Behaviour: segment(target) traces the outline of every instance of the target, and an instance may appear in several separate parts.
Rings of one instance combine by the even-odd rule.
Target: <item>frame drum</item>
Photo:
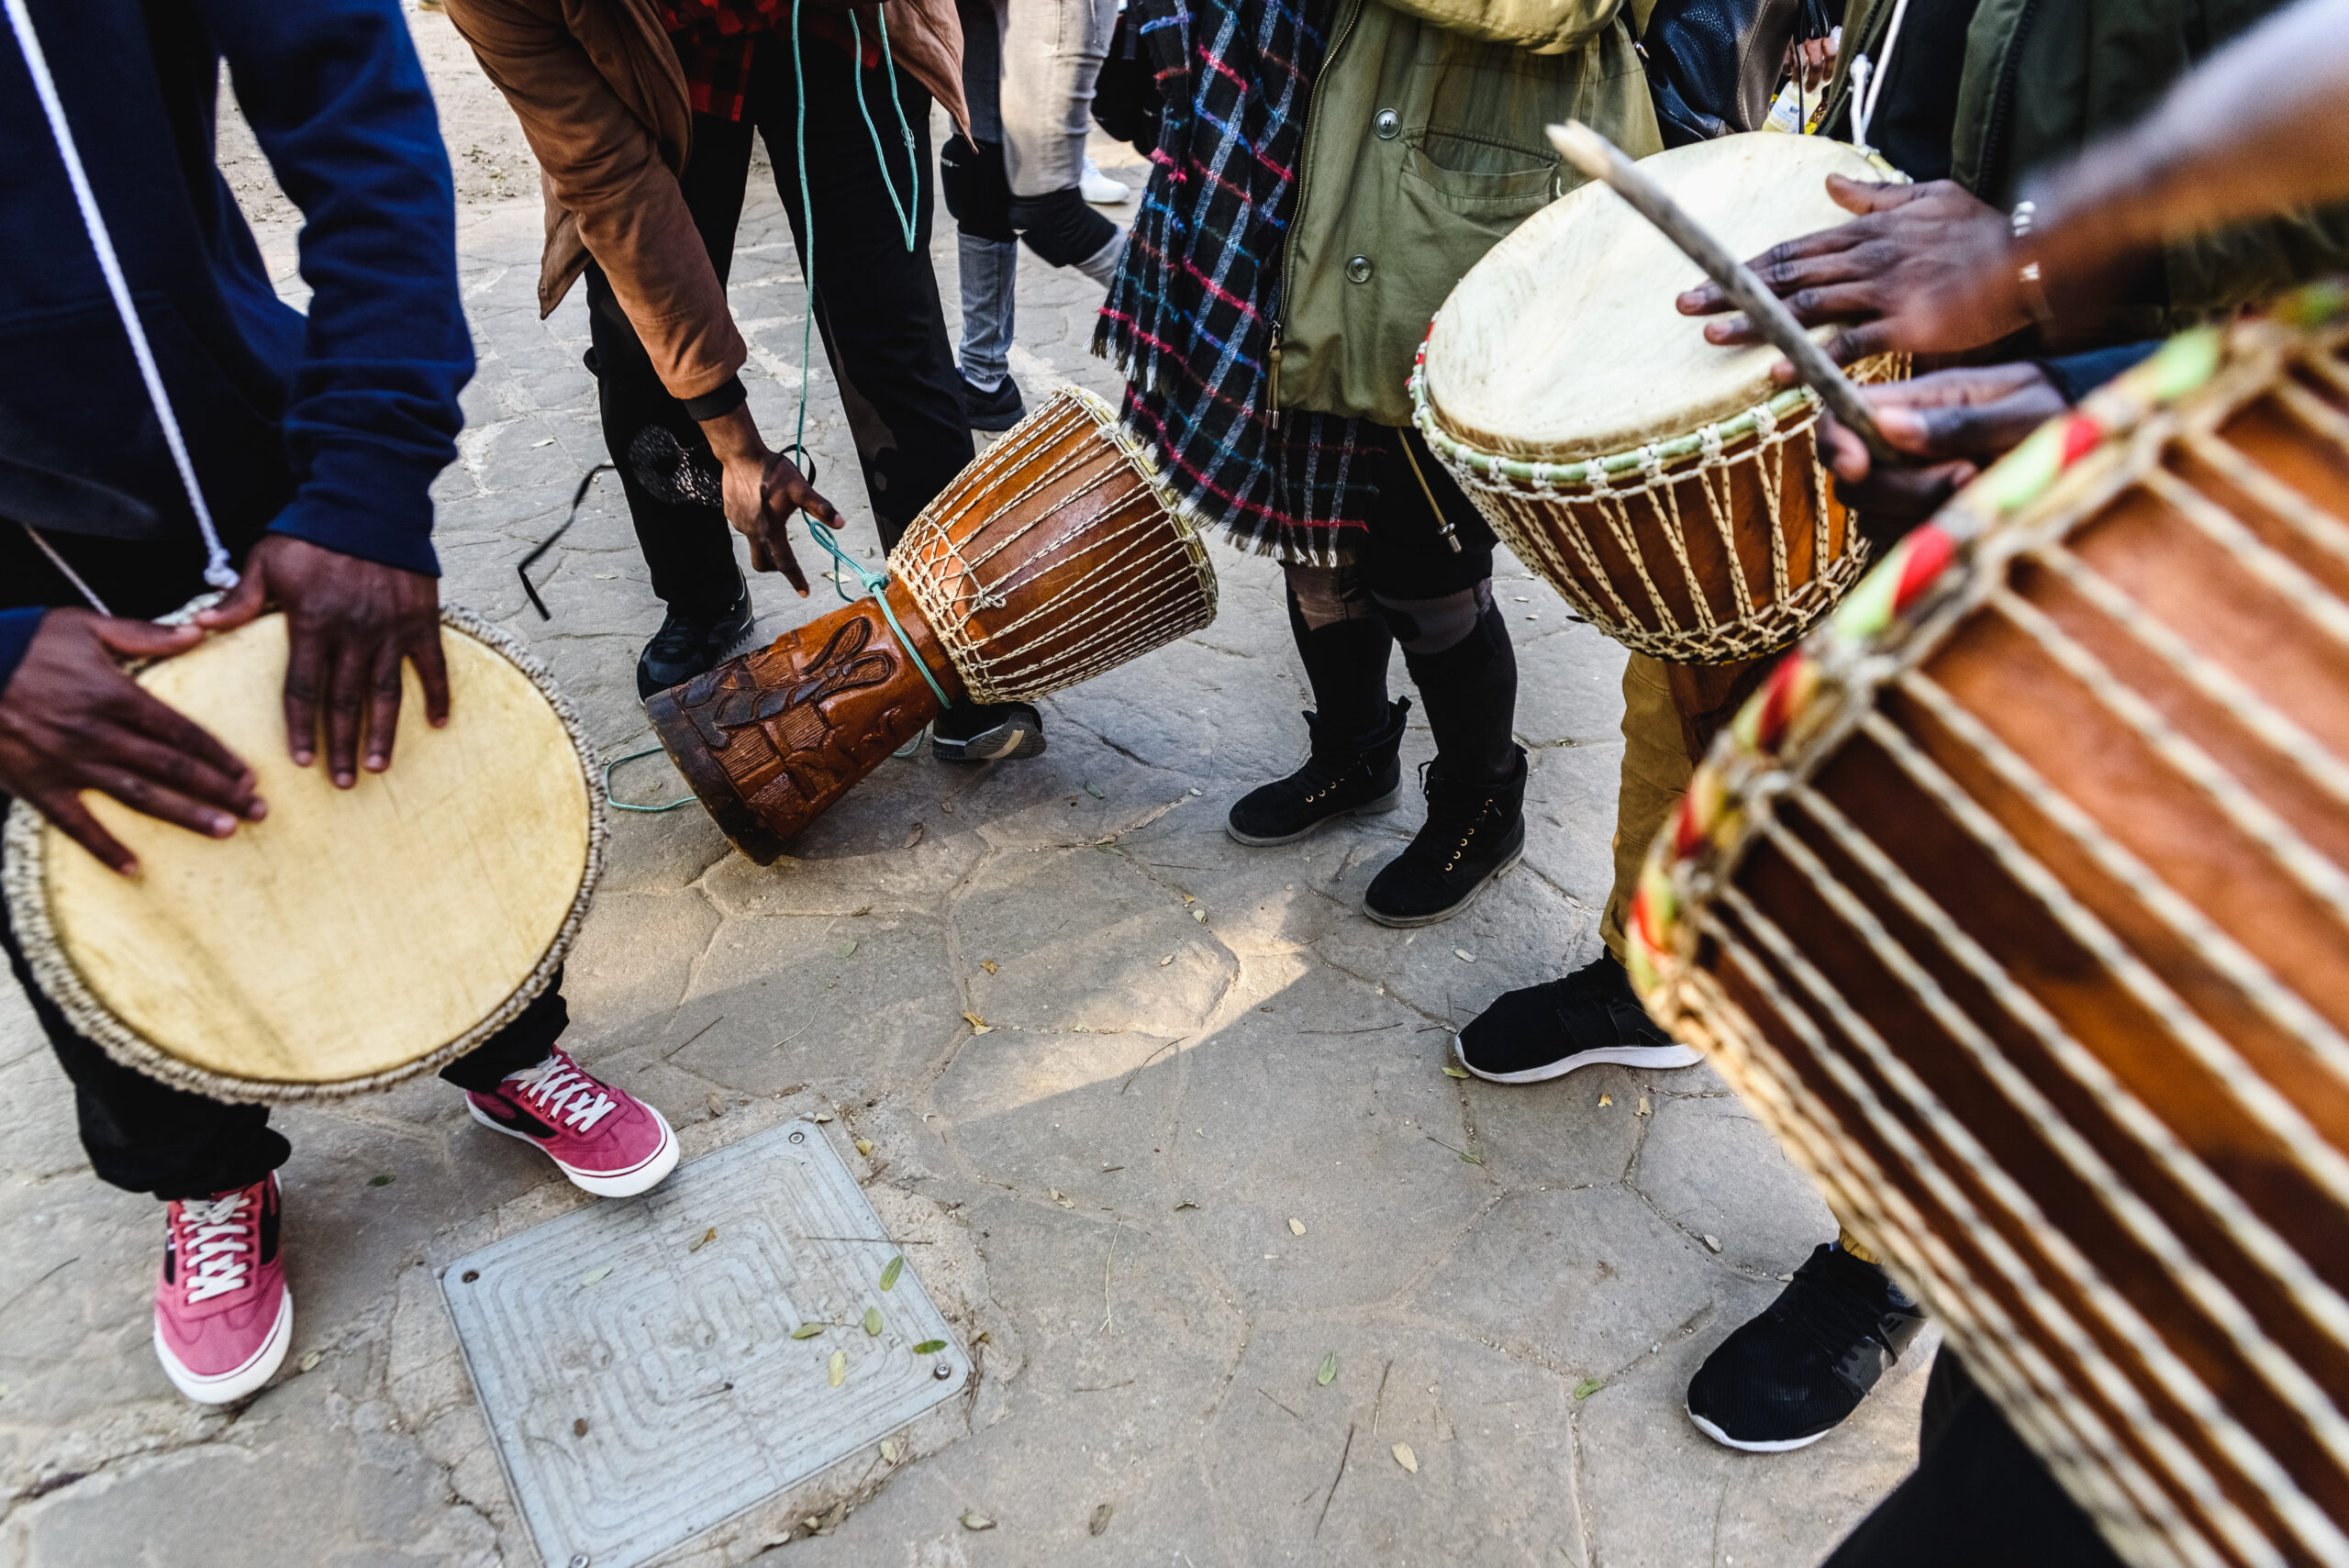
[[[141,686],[207,729],[254,770],[269,815],[218,841],[145,816],[92,791],[83,796],[99,821],[139,858],[139,876],[120,877],[18,800],[6,821],[6,892],[10,917],[39,985],[74,1026],[119,1062],[172,1085],[221,1099],[267,1102],[335,1096],[377,1088],[447,1063],[502,1029],[551,982],[585,912],[602,860],[606,827],[590,745],[547,672],[513,637],[460,609],[443,607],[443,644],[453,700],[446,728],[429,726],[416,672],[405,665],[402,717],[391,768],[338,791],[320,764],[298,769],[287,755],[281,696],[289,645],[284,617],[273,613],[135,673]]]

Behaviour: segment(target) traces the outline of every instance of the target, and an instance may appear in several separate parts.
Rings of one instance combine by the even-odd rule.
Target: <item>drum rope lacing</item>
[[[2009,562],[2040,566],[2067,584],[2165,670],[2217,703],[2333,802],[2349,796],[2349,771],[2298,726],[2073,552],[2065,538],[2133,485],[2288,597],[2331,640],[2349,646],[2349,606],[2176,473],[2151,462],[2074,501],[2054,519],[1983,543],[1974,582],[1894,653],[1827,659],[1832,717],[1790,757],[1741,788],[1745,836],[1694,893],[1720,898],[1694,921],[1841,1085],[1865,1087],[1809,1010],[1783,992],[1748,935],[1798,980],[1848,1042],[1936,1129],[1938,1142],[2047,1250],[2049,1264],[2083,1288],[2109,1331],[2141,1353],[2161,1385],[2186,1404],[2221,1454],[2261,1490],[2298,1545],[2321,1562],[2349,1562],[2349,1540],[2197,1376],[2170,1361],[2136,1310],[2032,1210],[2003,1202],[2003,1172],[1729,877],[1744,842],[1766,841],[1950,1036],[2139,1245],[2150,1251],[2338,1462],[2349,1462],[2349,1424],[2321,1385],[2264,1333],[2238,1296],[2070,1126],[1895,937],[1787,824],[1782,810],[1798,807],[2040,1047],[2335,1343],[2349,1344],[2349,1303],[1958,924],[1809,781],[1846,736],[1862,732],[1978,844],[2275,1141],[2275,1152],[2338,1200],[2349,1203],[2349,1165],[2276,1084],[2195,1011],[1871,697],[1887,684],[1932,717],[1937,729],[2039,811],[2110,880],[2128,891],[2176,943],[2232,984],[2283,1040],[2296,1040],[2337,1076],[2349,1076],[2349,1040],[1922,669],[1960,617],[1994,614],[2043,651],[2302,892],[2335,914],[2349,913],[2341,872],[2087,648],[2009,585]],[[2211,1546],[2129,1462],[2112,1468],[2138,1506],[2123,1501],[2094,1469],[2113,1462],[2112,1435],[2060,1375],[2023,1402],[2059,1410],[2073,1431],[2046,1449],[2108,1503],[2106,1522],[2173,1561],[2209,1561]],[[2066,1321],[2042,1325],[2071,1347],[2090,1385],[2113,1402],[2174,1485],[2197,1500],[2220,1535],[2250,1561],[2272,1560],[2274,1543],[2223,1496],[2206,1465],[2161,1435],[2124,1371]],[[1670,991],[1753,1087],[1780,1083],[1789,1070],[1715,976],[1675,962]],[[1837,1192],[1900,1192],[1855,1170],[1874,1162],[1823,1107],[1781,1118]],[[2135,451],[2156,455],[2173,442],[2229,480],[2260,470],[2215,430],[2238,396],[2187,422],[2162,419],[2137,434]],[[1956,1191],[1933,1157],[1870,1094],[1852,1093],[1868,1123],[1938,1195]],[[2322,555],[2349,568],[2349,529],[2300,497],[2270,512]],[[1958,1339],[2002,1383],[2021,1374],[2006,1358],[2032,1348],[2011,1330],[1963,1328]],[[2283,395],[2275,401],[2324,436],[2349,424],[2318,399]],[[1932,1227],[1899,1225],[1904,1262],[1932,1272],[1943,1249],[1919,1245]],[[1951,1274],[1932,1292],[1937,1307],[1988,1299]],[[2009,1258],[1997,1271],[2022,1289],[2043,1295],[2037,1274]],[[1990,1231],[1961,1203],[1948,1208],[1977,1243]],[[2328,355],[2310,356],[2321,377],[2349,390]]]
[[[6,0],[10,23],[29,71],[115,309],[125,329],[149,397],[201,535],[206,556],[204,577],[215,589],[232,589],[239,582],[206,502],[169,395],[132,297],[105,217],[95,199],[42,47],[24,0]],[[25,531],[101,616],[111,612],[38,529],[24,523]]]
[[[1098,460],[1088,439],[1042,464],[1007,492],[997,484],[1034,459],[1033,447],[997,442],[965,470],[955,489],[987,497],[985,508],[958,513],[951,534],[932,505],[899,541],[892,564],[948,651],[974,701],[1029,700],[1087,679],[1213,619],[1213,581],[1201,582],[1204,550],[1145,452],[1136,446],[1103,400],[1071,386],[1030,419],[1032,440],[1048,448],[1083,431],[1108,435],[1127,461],[1084,474]],[[1002,607],[1047,573],[1067,573],[1074,562],[1079,569],[1008,621],[983,625],[974,610]],[[1022,557],[1019,570],[991,582],[982,574],[1004,553],[1046,527],[1061,533]],[[1074,502],[1103,494],[1130,477],[1140,477],[1145,495],[1121,496],[1072,523],[1063,515]],[[1183,571],[1155,573],[1136,570],[1169,548],[1162,516],[1176,520],[1174,542]],[[1031,509],[1031,502],[1063,486],[1048,509]],[[1063,547],[1082,542],[1074,558]]]
[[[1507,458],[1472,446],[1441,428],[1427,391],[1424,340],[1409,378],[1415,425],[1503,539],[1542,572],[1581,617],[1634,651],[1677,663],[1721,663],[1758,658],[1797,639],[1827,613],[1865,571],[1871,554],[1867,541],[1845,520],[1843,550],[1831,558],[1831,483],[1814,450],[1806,464],[1812,517],[1811,576],[1797,584],[1784,525],[1786,448],[1815,428],[1821,405],[1807,387],[1791,388],[1724,420],[1620,453],[1565,462]],[[1764,604],[1739,547],[1734,495],[1738,471],[1751,464],[1769,524],[1769,600]],[[1731,604],[1727,619],[1718,613],[1691,555],[1680,487],[1694,483],[1719,540]],[[1594,549],[1586,526],[1555,517],[1559,503],[1588,505],[1636,581],[1646,610],[1636,610]],[[1641,541],[1643,502],[1678,573],[1688,612],[1681,616],[1660,585]],[[1854,380],[1875,381],[1904,374],[1905,362],[1887,355],[1855,367]]]

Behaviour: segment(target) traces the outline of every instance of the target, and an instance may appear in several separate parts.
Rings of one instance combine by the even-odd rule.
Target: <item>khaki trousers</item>
[[[1669,822],[1687,787],[1693,769],[1691,751],[1699,750],[1755,682],[1743,672],[1678,670],[1636,651],[1627,661],[1622,682],[1625,706],[1620,727],[1625,744],[1620,775],[1617,821],[1613,840],[1615,878],[1601,920],[1600,934],[1609,952],[1620,962],[1624,955],[1624,920],[1650,846]],[[1842,1247],[1864,1262],[1878,1261],[1837,1217]],[[1682,704],[1705,706],[1693,722],[1683,725]]]

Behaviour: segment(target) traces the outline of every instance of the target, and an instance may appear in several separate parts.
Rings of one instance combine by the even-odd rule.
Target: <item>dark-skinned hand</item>
[[[126,875],[137,873],[136,857],[96,821],[82,799],[83,790],[97,790],[140,812],[214,838],[228,838],[240,820],[258,821],[267,813],[250,770],[204,728],[145,692],[122,670],[116,658],[152,658],[182,652],[202,639],[195,627],[169,628],[66,607],[46,612],[22,660],[0,694],[0,790],[24,799],[109,867]]]
[[[1887,444],[1914,459],[1914,463],[1888,469],[1875,465],[1865,444],[1848,428],[1824,414],[1820,426],[1821,456],[1835,477],[1838,498],[1860,514],[1863,531],[1881,549],[1932,513],[1954,492],[2047,419],[2066,409],[2061,395],[2036,363],[2021,362],[1943,371],[1909,381],[1862,387]]]
[[[726,414],[700,424],[720,465],[723,508],[729,523],[748,539],[752,565],[758,572],[781,571],[803,598],[809,593],[808,583],[790,546],[789,523],[794,511],[804,510],[837,529],[840,526],[837,513],[787,459],[767,448],[746,405],[740,405]]]
[[[1835,324],[1844,327],[1826,346],[1832,360],[1846,365],[1879,353],[1954,354],[1997,341],[2031,324],[2017,296],[1988,295],[1970,284],[1978,272],[1998,270],[2012,248],[2009,218],[1949,180],[1918,184],[1871,183],[1830,175],[1825,183],[1833,201],[1860,217],[1843,225],[1778,244],[1751,261],[1752,271],[1807,326]],[[1676,306],[1685,315],[1714,315],[1731,307],[1727,296],[1710,282],[1677,295]],[[1706,326],[1707,340],[1723,345],[1760,343],[1762,334],[1741,314]],[[1794,381],[1793,366],[1781,361],[1774,373],[1785,384]]]
[[[339,552],[286,535],[270,534],[250,551],[240,582],[220,604],[195,617],[206,630],[226,630],[250,622],[273,603],[286,615],[291,646],[283,699],[289,755],[304,768],[316,759],[322,725],[328,771],[338,788],[354,784],[363,733],[367,771],[380,773],[390,766],[402,699],[402,665],[413,662],[422,687],[428,721],[437,728],[448,722],[450,691],[440,639],[438,580]]]

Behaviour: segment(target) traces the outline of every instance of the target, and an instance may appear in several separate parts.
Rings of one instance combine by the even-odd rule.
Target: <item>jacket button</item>
[[[1383,139],[1392,139],[1398,135],[1400,127],[1399,116],[1393,108],[1383,108],[1376,112],[1374,120],[1374,127],[1376,136]]]
[[[1366,255],[1356,255],[1346,263],[1345,272],[1349,281],[1358,284],[1368,282],[1373,272],[1373,264]]]

